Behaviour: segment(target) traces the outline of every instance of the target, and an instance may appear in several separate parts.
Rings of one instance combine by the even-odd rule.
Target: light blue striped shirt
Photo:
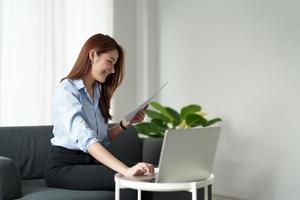
[[[100,92],[101,87],[96,81],[93,86],[94,90],[94,97],[92,100],[87,92],[87,91],[82,79],[75,80],[65,79],[59,85],[54,94],[53,103],[53,113],[54,127],[53,132],[54,136],[51,140],[52,145],[65,147],[69,149],[87,151],[89,145],[99,141],[102,144],[106,146],[110,143],[108,136],[108,126],[105,122],[99,108]]]

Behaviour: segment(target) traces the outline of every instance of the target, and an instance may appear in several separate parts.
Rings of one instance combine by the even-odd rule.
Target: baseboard
[[[230,197],[216,194],[212,194],[212,200],[241,200],[241,199]]]

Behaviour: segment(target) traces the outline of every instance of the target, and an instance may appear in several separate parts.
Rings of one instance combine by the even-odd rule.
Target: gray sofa
[[[114,200],[114,191],[89,191],[71,190],[47,187],[43,178],[43,173],[46,157],[51,148],[50,139],[53,137],[52,132],[53,126],[29,126],[25,127],[0,127],[0,200],[14,199],[27,200],[75,200],[79,199],[90,200]],[[122,159],[133,155],[142,160],[157,165],[159,158],[162,143],[161,139],[150,138],[144,139],[139,139],[139,141],[129,141],[122,140],[122,134],[114,142],[117,147],[115,150],[122,154]],[[152,193],[144,199],[190,199],[190,194],[186,192],[174,192],[172,193]],[[129,127],[123,134],[137,134],[133,127]],[[199,199],[203,199],[203,190],[199,188],[198,195]],[[127,197],[121,193],[122,199],[132,199],[131,196]],[[209,187],[209,199],[211,199],[211,187]],[[136,144],[133,148],[132,143]]]
[[[88,191],[70,190],[55,188],[50,188],[46,186],[43,177],[43,173],[46,157],[51,148],[50,139],[53,137],[52,132],[53,126],[29,126],[27,127],[0,127],[0,200],[5,199],[14,199],[18,198],[22,200],[49,200],[86,199],[109,200],[114,199],[114,191]],[[149,143],[151,139],[136,141],[126,141],[122,140],[122,135],[116,139],[115,145],[119,145],[115,149],[125,159],[129,156],[135,156],[138,160],[143,158],[148,161],[154,163],[158,162],[159,153],[161,145],[161,141],[157,141],[157,145],[153,145]],[[136,130],[131,127],[126,130],[124,134],[136,134]],[[130,143],[135,143],[134,150]],[[122,149],[126,149],[126,151],[122,151]]]

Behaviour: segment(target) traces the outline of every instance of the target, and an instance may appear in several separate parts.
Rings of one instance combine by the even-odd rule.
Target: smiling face
[[[92,79],[96,80],[101,83],[104,83],[107,77],[112,74],[116,72],[115,71],[114,67],[118,59],[118,55],[119,57],[118,50],[114,49],[107,52],[103,53],[98,56],[95,50],[91,50],[90,53],[90,60],[91,58],[93,64],[92,65],[90,73]]]

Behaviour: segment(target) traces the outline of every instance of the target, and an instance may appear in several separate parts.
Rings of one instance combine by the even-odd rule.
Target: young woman
[[[152,164],[142,162],[130,163],[123,163],[108,151],[106,147],[110,145],[118,135],[132,123],[136,123],[141,122],[144,118],[144,114],[143,110],[137,113],[133,120],[128,123],[121,122],[112,128],[108,128],[108,120],[112,118],[110,114],[110,107],[111,99],[115,91],[122,81],[124,73],[124,54],[121,46],[112,38],[106,35],[100,34],[96,34],[89,38],[83,46],[74,66],[69,74],[62,80],[54,94],[53,105],[53,109],[54,127],[53,132],[54,136],[51,141],[53,147],[48,157],[45,172],[45,176],[46,184],[51,187],[86,190],[109,189],[114,189],[114,174],[118,172],[126,176],[140,175],[146,173],[153,174],[154,170]]]

